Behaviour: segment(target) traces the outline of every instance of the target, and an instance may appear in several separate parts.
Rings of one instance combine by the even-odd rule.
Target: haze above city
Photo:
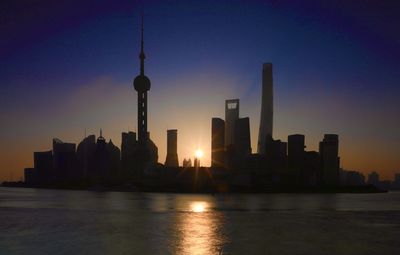
[[[140,11],[145,13],[146,72],[153,84],[148,96],[149,131],[159,150],[159,161],[164,163],[166,154],[166,129],[178,129],[178,153],[180,164],[184,158],[193,157],[197,149],[204,150],[202,165],[210,165],[211,117],[224,117],[224,99],[240,98],[240,117],[250,117],[252,149],[256,153],[260,112],[262,63],[271,62],[274,66],[274,138],[286,141],[288,135],[298,133],[306,135],[307,150],[318,150],[318,143],[326,132],[339,134],[341,165],[344,169],[352,169],[367,173],[376,169],[383,178],[391,179],[400,166],[399,148],[400,134],[399,72],[400,66],[399,4],[391,0],[372,3],[340,1],[334,5],[327,3],[284,1],[217,1],[121,1],[117,3],[98,1],[95,6],[87,0],[72,3],[65,1],[42,1],[36,4],[29,1],[6,1],[2,3],[2,36],[0,42],[0,100],[1,143],[0,152],[0,180],[17,180],[22,177],[24,167],[33,165],[32,151],[51,150],[52,138],[58,138],[66,142],[80,143],[85,133],[98,135],[101,127],[105,138],[120,147],[122,131],[136,131],[136,93],[131,84],[139,69]]]

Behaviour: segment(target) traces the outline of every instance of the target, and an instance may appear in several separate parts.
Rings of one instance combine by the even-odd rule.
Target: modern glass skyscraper
[[[262,99],[261,112],[259,133],[258,142],[257,152],[260,154],[265,154],[265,150],[266,138],[268,136],[272,137],[273,123],[273,88],[272,67],[272,63],[263,63],[262,80]]]
[[[239,119],[239,99],[231,99],[225,101],[225,147],[227,150],[229,146],[234,146],[235,142],[235,124],[237,119]]]

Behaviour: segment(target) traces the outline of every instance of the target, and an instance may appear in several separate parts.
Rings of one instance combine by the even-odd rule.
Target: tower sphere
[[[150,90],[151,85],[150,81],[148,77],[144,75],[138,75],[134,80],[133,85],[136,91],[141,92],[145,92]]]

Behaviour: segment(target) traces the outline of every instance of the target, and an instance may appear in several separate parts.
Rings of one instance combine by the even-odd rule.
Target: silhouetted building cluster
[[[53,150],[34,153],[34,168],[25,168],[25,182],[30,185],[64,184],[62,183],[108,184],[121,185],[125,183],[143,185],[144,190],[174,190],[179,188],[192,190],[203,189],[220,192],[245,190],[249,191],[266,190],[280,188],[290,189],[296,187],[335,187],[339,185],[356,186],[365,185],[365,177],[357,171],[340,170],[339,145],[339,137],[335,134],[325,134],[319,145],[319,151],[305,151],[305,136],[301,134],[288,135],[287,142],[273,139],[273,90],[272,63],[263,63],[262,74],[261,112],[257,148],[257,153],[252,153],[250,134],[250,118],[240,116],[240,99],[230,99],[225,101],[225,119],[211,118],[211,167],[200,167],[200,158],[194,158],[193,165],[191,159],[183,159],[182,167],[179,167],[178,152],[178,133],[176,129],[167,130],[167,153],[164,166],[158,163],[158,148],[151,139],[147,127],[147,94],[151,86],[150,79],[144,74],[144,60],[145,60],[142,23],[141,50],[139,55],[140,63],[140,72],[132,84],[137,92],[137,135],[133,132],[122,133],[121,151],[111,140],[107,143],[100,130],[100,136],[96,139],[94,135],[87,136],[79,144],[65,143],[58,139],[53,139]],[[381,188],[387,184],[379,181],[379,176],[376,172],[369,174],[367,183]],[[400,174],[397,174],[393,186],[400,188]]]
[[[288,135],[288,142],[274,139],[272,133],[272,76],[272,64],[263,64],[263,75],[262,112],[260,122],[260,132],[258,142],[258,153],[252,154],[250,134],[250,119],[246,117],[240,117],[240,99],[225,100],[225,120],[218,118],[212,118],[211,125],[211,168],[201,168],[199,158],[194,158],[193,167],[191,159],[184,159],[180,168],[177,151],[178,141],[178,133],[176,129],[167,130],[167,154],[164,167],[158,163],[158,148],[151,140],[147,127],[147,93],[150,88],[150,80],[144,74],[143,40],[140,56],[140,74],[135,78],[134,86],[138,93],[138,138],[134,132],[122,133],[121,150],[109,140],[108,144],[101,134],[96,140],[94,135],[87,136],[75,149],[75,144],[66,143],[54,138],[52,151],[34,153],[34,168],[26,170],[25,176],[26,182],[32,184],[74,182],[84,181],[93,184],[103,184],[108,183],[121,184],[125,182],[136,183],[151,183],[155,187],[157,182],[167,185],[165,181],[170,180],[176,171],[180,172],[189,171],[185,175],[195,175],[191,181],[195,181],[199,168],[209,172],[208,176],[220,175],[218,185],[227,186],[236,186],[242,189],[254,187],[292,187],[315,186],[338,186],[340,182],[352,185],[361,183],[356,174],[348,173],[344,177],[339,174],[340,160],[339,155],[339,139],[337,134],[326,134],[319,145],[319,152],[305,150],[305,136],[300,134]],[[213,177],[207,181],[214,182]]]
[[[211,165],[213,168],[218,167],[224,167],[230,169],[234,168],[236,166],[244,164],[245,160],[251,153],[250,128],[250,122],[248,117],[244,118],[239,118],[239,99],[232,99],[230,100],[226,100],[225,105],[225,120],[218,118],[212,118],[211,143]]]
[[[369,174],[367,180],[367,184],[372,185],[382,190],[400,190],[400,173],[396,173],[394,177],[394,181],[392,182],[388,180],[380,180],[380,178],[379,174],[375,171],[374,171],[370,173]]]
[[[357,171],[351,170],[345,170],[341,169],[340,172],[340,182],[342,185],[349,186],[361,186],[366,185],[365,176],[361,173]]]
[[[394,179],[393,183],[392,181],[391,189],[400,190],[400,173],[396,173]]]
[[[225,120],[218,118],[212,118],[211,151],[211,168],[222,167],[244,178],[252,177],[256,183],[262,181],[265,185],[304,186],[314,186],[318,185],[333,186],[339,185],[339,142],[338,135],[330,134],[325,135],[319,146],[319,152],[311,151],[305,151],[305,136],[300,134],[288,135],[288,142],[273,139],[272,127],[273,115],[273,92],[272,63],[265,63],[262,69],[262,99],[260,125],[257,148],[258,154],[252,154],[250,138],[250,118],[239,118],[239,99],[225,100]]]
[[[184,158],[186,159],[183,159],[182,167],[185,168],[193,167],[192,166],[192,162],[190,158],[188,159]]]
[[[43,185],[56,183],[61,184],[76,183],[83,180],[90,180],[94,182],[102,182],[119,179],[120,175],[120,151],[118,147],[113,144],[111,140],[107,143],[101,134],[96,141],[94,135],[90,135],[79,144],[77,150],[75,144],[71,143],[65,143],[58,139],[53,139],[53,148],[51,151],[39,152],[34,152],[34,168],[29,168],[25,169],[25,182],[31,185]]]
[[[157,166],[158,158],[158,148],[150,138],[150,134],[147,130],[147,93],[150,89],[151,84],[149,79],[144,73],[144,62],[145,56],[143,46],[143,25],[142,28],[142,34],[140,58],[140,73],[134,80],[133,85],[138,94],[137,106],[138,112],[137,120],[138,134],[138,140],[135,132],[122,133],[121,150],[113,144],[111,140],[107,143],[100,130],[100,135],[96,140],[94,135],[87,136],[78,146],[77,151],[75,144],[65,143],[58,139],[53,139],[53,150],[44,152],[34,152],[34,168],[29,168],[25,169],[25,182],[32,185],[40,185],[70,183],[78,184],[81,182],[88,184],[119,184],[126,181],[139,182],[145,173],[150,171]],[[171,130],[168,134],[170,156],[167,163],[178,165],[178,159],[176,153],[177,135],[176,131]]]

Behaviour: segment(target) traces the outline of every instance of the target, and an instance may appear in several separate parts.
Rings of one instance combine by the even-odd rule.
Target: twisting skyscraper
[[[272,63],[263,63],[262,82],[262,103],[261,112],[259,133],[258,142],[258,146],[257,150],[259,154],[265,154],[266,149],[265,148],[266,140],[268,136],[272,138],[273,120],[273,88],[272,67]]]

